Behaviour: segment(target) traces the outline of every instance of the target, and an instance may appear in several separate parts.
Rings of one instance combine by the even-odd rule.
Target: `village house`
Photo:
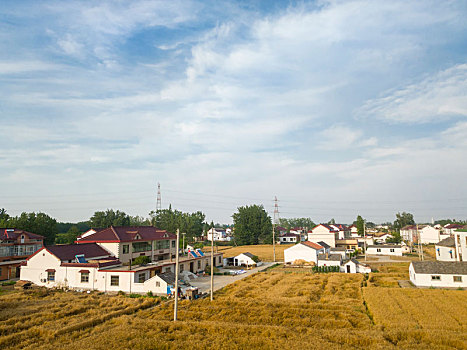
[[[20,264],[29,256],[30,256],[43,247],[43,243],[44,237],[40,235],[17,229],[2,229],[0,231],[0,280],[5,280],[19,277],[20,271]]]
[[[250,267],[260,265],[258,258],[254,255],[248,252],[244,253],[242,253],[238,255],[233,258],[233,265],[236,266],[243,266]]]
[[[416,241],[417,233],[417,225],[409,225],[402,227],[400,230],[401,239],[405,241],[411,242],[415,242]]]
[[[401,245],[394,245],[386,244],[384,245],[377,245],[367,246],[367,254],[370,255],[383,255],[402,256],[403,254]]]
[[[463,261],[459,262],[443,261],[413,261],[409,267],[409,272],[410,280],[416,287],[431,287],[454,288],[463,288],[467,287],[467,262]]]
[[[162,280],[161,273],[175,273],[176,235],[150,226],[136,227],[116,227],[112,226],[106,229],[91,230],[77,238],[76,244],[51,246],[43,248],[26,260],[21,269],[21,279],[30,281],[36,284],[48,287],[62,287],[76,289],[100,290],[105,292],[119,290],[131,293],[144,293],[149,292],[166,294],[168,284]],[[190,251],[188,255],[179,257],[179,272],[188,271],[192,273],[202,273],[210,262],[210,255],[197,250]],[[131,266],[130,262],[134,263],[136,258],[144,255],[149,258],[150,263],[138,266]],[[223,266],[222,253],[214,253],[214,266]]]
[[[371,268],[367,265],[360,262],[356,259],[355,258],[351,258],[351,259],[344,263],[341,267],[341,272],[348,273],[369,273],[371,272]]]
[[[302,242],[284,250],[284,262],[287,264],[292,264],[296,261],[300,261],[311,262],[317,264],[318,260],[318,254],[326,254],[326,248],[316,243],[307,241],[306,242]]]
[[[439,261],[457,261],[455,238],[453,237],[448,237],[439,242],[435,245],[436,259]]]
[[[442,228],[445,234],[451,235],[455,233],[455,231],[460,230],[464,228],[464,226],[459,224],[447,224]]]
[[[279,243],[282,244],[295,244],[300,242],[300,235],[298,234],[290,233],[286,233],[280,236],[279,237]]]
[[[80,244],[89,243],[96,243],[108,251],[123,263],[127,263],[134,260],[139,256],[148,256],[151,261],[171,260],[175,257],[176,249],[176,235],[163,230],[158,229],[152,226],[129,227],[127,226],[110,226],[109,228],[97,230],[91,230],[78,237],[76,243]]]
[[[207,238],[208,241],[212,241],[214,238],[214,241],[227,242],[232,240],[231,235],[230,237],[231,229],[226,229],[217,227],[217,228],[212,227],[214,228],[209,229],[206,234]]]
[[[332,248],[332,246],[329,250],[330,254],[340,254],[342,258],[342,260],[346,260],[347,258],[347,249],[344,247],[336,247]]]
[[[456,230],[454,233],[455,244],[456,254],[457,261],[467,261],[467,232],[466,228],[461,230]]]

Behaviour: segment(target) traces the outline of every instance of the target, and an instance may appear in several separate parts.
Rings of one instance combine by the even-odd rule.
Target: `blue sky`
[[[261,203],[272,214],[274,196],[278,197],[282,217],[308,216],[318,222],[333,219],[351,223],[359,214],[374,222],[393,221],[396,211],[411,211],[419,222],[448,217],[467,218],[467,3],[463,1],[224,1],[23,1],[3,1],[0,10],[0,140],[1,206],[14,216],[22,211],[44,211],[62,221],[87,220],[94,211],[113,208],[144,216],[155,207],[157,181],[161,183],[163,204],[189,211],[203,210],[209,220],[228,223],[238,205]]]

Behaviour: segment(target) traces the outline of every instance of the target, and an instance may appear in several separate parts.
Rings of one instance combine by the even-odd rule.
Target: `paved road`
[[[228,285],[260,271],[274,264],[272,262],[268,262],[259,267],[254,268],[250,270],[246,270],[247,272],[243,274],[239,275],[228,276],[222,275],[214,275],[214,292]],[[205,276],[197,278],[190,281],[191,285],[199,288],[200,292],[206,292],[210,291],[210,275]],[[230,270],[227,267],[226,269],[221,269],[221,272]]]

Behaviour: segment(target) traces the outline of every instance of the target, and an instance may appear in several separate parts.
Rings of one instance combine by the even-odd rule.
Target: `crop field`
[[[224,254],[224,257],[233,257],[241,253],[249,252],[254,255],[258,256],[261,261],[273,261],[273,245],[250,245],[246,246],[239,246],[235,247],[227,246],[221,246],[217,249]],[[276,261],[284,261],[284,250],[292,246],[293,245],[276,245],[275,249],[276,251]],[[209,247],[205,247],[204,250],[209,251]]]
[[[21,292],[0,296],[0,348],[51,349],[178,349],[183,348],[200,349],[213,348],[246,349],[335,349],[392,349],[396,347],[419,349],[454,349],[467,348],[467,292],[458,290],[408,289],[380,287],[381,281],[399,278],[404,272],[403,264],[382,267],[374,276],[375,282],[360,274],[341,274],[337,273],[315,274],[306,271],[294,272],[287,269],[276,268],[250,276],[234,283],[215,293],[215,300],[180,301],[177,323],[173,322],[173,303],[149,298],[133,299],[121,296],[110,296],[94,294],[54,293],[45,296],[25,294]]]

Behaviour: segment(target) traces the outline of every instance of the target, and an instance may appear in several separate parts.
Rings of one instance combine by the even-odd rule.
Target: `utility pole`
[[[178,228],[176,232],[177,236],[177,244],[176,255],[175,274],[175,292],[174,311],[174,322],[177,321],[177,317],[178,299],[178,286],[179,266],[179,230]]]
[[[214,279],[214,238],[214,231],[212,228],[211,241],[211,285],[210,300],[213,301],[213,297]]]
[[[364,243],[365,257],[365,261],[367,261],[367,247],[366,230],[366,220],[364,220]]]
[[[183,237],[182,246],[182,254],[184,257],[185,253],[185,237],[186,233],[184,233],[186,232],[182,233]]]
[[[416,224],[416,233],[418,249],[419,260],[421,260],[421,248],[419,232],[418,228],[418,224]]]
[[[159,184],[158,182],[157,187],[158,188],[157,195],[156,212],[162,209],[161,206],[161,198],[160,183]]]
[[[278,223],[279,217],[279,208],[278,203],[277,196],[275,196],[274,216],[273,221],[273,262],[276,262],[275,242],[275,228]]]

